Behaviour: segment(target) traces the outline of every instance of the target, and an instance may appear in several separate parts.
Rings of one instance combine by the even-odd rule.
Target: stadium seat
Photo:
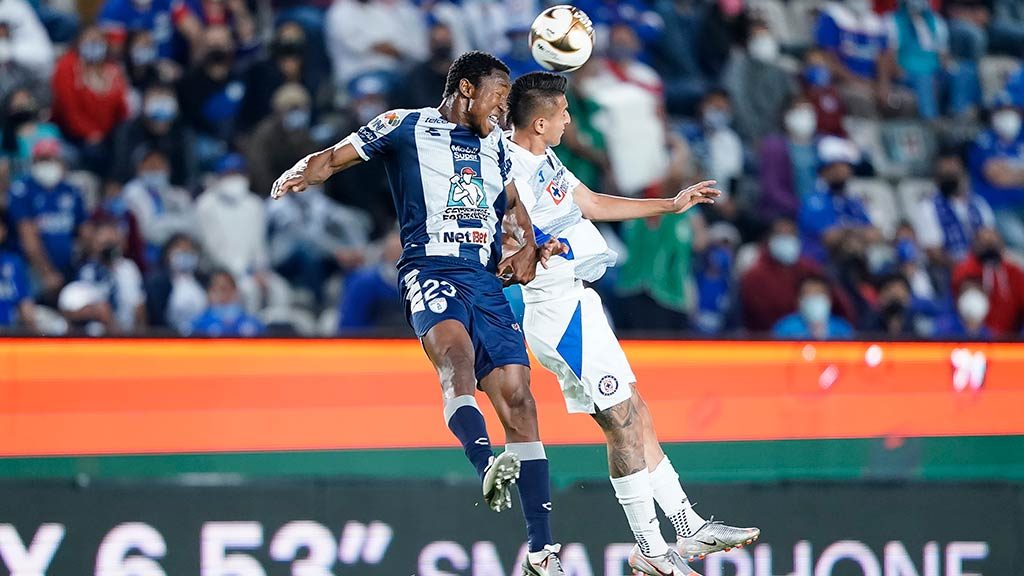
[[[907,219],[916,227],[921,202],[932,195],[935,190],[935,185],[933,181],[925,178],[913,178],[901,180],[897,185],[896,193],[900,206]]]
[[[736,252],[734,263],[733,274],[736,279],[741,278],[745,272],[751,268],[756,262],[760,253],[761,245],[755,242],[749,242],[739,247]]]
[[[338,310],[334,307],[327,307],[320,315],[317,321],[317,333],[319,336],[328,337],[337,335],[338,331],[338,323],[339,317]]]
[[[292,307],[273,307],[261,311],[259,315],[262,322],[267,326],[270,331],[274,331],[274,328],[287,327],[294,331],[297,336],[315,336],[317,331],[317,321],[311,313],[304,309]]]
[[[876,119],[847,116],[843,118],[843,125],[848,133],[850,140],[854,142],[876,170],[882,173],[885,169],[887,160],[882,142],[881,129],[880,123]]]
[[[61,313],[54,309],[46,306],[37,304],[34,308],[34,323],[40,334],[50,336],[61,336],[66,334],[69,327],[67,322]]]
[[[936,139],[933,131],[924,123],[918,120],[902,119],[900,120],[889,120],[881,124],[881,140],[886,161],[883,169],[877,167],[880,174],[888,178],[899,178],[925,176],[931,172],[936,151]]]
[[[100,202],[102,193],[100,180],[96,176],[89,172],[82,170],[76,170],[67,172],[67,181],[80,190],[87,213],[91,214],[96,209]]]
[[[979,60],[978,71],[984,102],[989,102],[1001,91],[1005,89],[1007,79],[1014,73],[1021,68],[1022,64],[1020,60],[1009,56],[991,55],[986,55]]]
[[[787,47],[799,44],[799,38],[794,37],[794,33],[784,5],[780,0],[750,0],[748,7],[751,13],[765,22],[781,46]]]
[[[859,198],[864,202],[870,218],[879,228],[887,238],[892,238],[901,219],[901,212],[897,203],[892,187],[885,179],[864,179],[854,178],[848,184],[849,193],[853,196]]]
[[[795,46],[810,46],[813,42],[813,31],[819,9],[824,4],[823,0],[789,0],[788,5],[788,12],[787,23],[791,33],[791,38]]]

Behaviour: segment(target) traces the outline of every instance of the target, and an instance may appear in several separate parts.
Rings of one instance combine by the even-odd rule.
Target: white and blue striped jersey
[[[578,280],[595,281],[601,277],[607,268],[614,265],[617,255],[607,244],[594,224],[583,216],[581,210],[574,200],[573,192],[582,182],[565,167],[549,147],[543,155],[537,155],[507,139],[506,144],[509,155],[513,160],[512,173],[520,198],[532,221],[537,243],[542,244],[554,236],[568,247],[568,253],[549,258],[547,269],[538,265],[536,278],[522,288],[523,302],[537,302],[564,297]]]
[[[494,271],[500,258],[501,242],[501,222],[506,206],[505,186],[511,181],[511,158],[507,155],[501,130],[497,128],[483,139],[469,129],[447,121],[435,107],[415,110],[395,110],[384,113],[349,136],[347,140],[365,161],[380,157],[384,162],[398,217],[403,248],[402,262],[425,256],[443,256],[460,257]]]

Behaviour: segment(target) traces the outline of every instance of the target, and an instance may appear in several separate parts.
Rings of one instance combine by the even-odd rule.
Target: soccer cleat
[[[733,548],[740,548],[757,540],[760,534],[760,528],[739,528],[726,525],[719,521],[714,521],[713,516],[706,522],[690,537],[679,539],[677,544],[679,553],[687,560],[702,559],[710,554],[721,551],[729,551]]]
[[[491,456],[488,465],[485,469],[482,485],[483,497],[488,506],[497,513],[511,508],[512,504],[511,495],[511,487],[516,481],[520,473],[521,462],[514,452],[505,451],[497,456]]]
[[[637,544],[629,554],[629,565],[634,571],[635,575],[641,574],[652,576],[699,576],[674,549],[669,549],[667,553],[653,557],[644,555]]]
[[[560,563],[560,560],[557,554],[560,550],[561,544],[546,545],[542,550],[535,552],[529,552],[526,557],[522,565],[523,571],[523,576],[565,576],[565,573]]]

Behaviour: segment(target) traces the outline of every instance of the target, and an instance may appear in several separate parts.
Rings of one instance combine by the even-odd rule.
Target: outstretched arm
[[[507,206],[502,226],[507,233],[515,237],[515,244],[521,246],[516,252],[503,258],[498,267],[498,274],[504,281],[506,286],[515,283],[526,284],[534,279],[538,262],[544,267],[550,256],[566,252],[567,248],[553,237],[542,246],[537,245],[532,223],[525,207],[520,200],[514,181],[505,186]]]
[[[579,184],[573,191],[574,202],[580,207],[584,217],[593,221],[622,221],[655,216],[672,213],[681,213],[699,204],[714,203],[714,199],[720,196],[721,192],[713,187],[717,182],[710,180],[698,183],[679,192],[674,198],[640,199],[627,198],[602,194],[592,191],[584,184]]]
[[[321,184],[335,174],[363,161],[353,145],[346,138],[331,147],[309,155],[297,162],[294,166],[279,177],[272,186],[271,198],[278,199],[292,192],[303,192],[307,187]]]

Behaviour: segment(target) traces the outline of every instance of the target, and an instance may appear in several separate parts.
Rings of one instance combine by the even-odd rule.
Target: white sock
[[[693,508],[680,484],[678,475],[666,455],[655,469],[650,472],[650,482],[655,499],[674,527],[678,537],[690,537],[706,522]]]
[[[647,468],[633,474],[623,477],[610,479],[617,498],[625,513],[630,527],[642,552],[647,556],[659,556],[668,552],[668,546],[661,534],[653,497],[649,473]]]

